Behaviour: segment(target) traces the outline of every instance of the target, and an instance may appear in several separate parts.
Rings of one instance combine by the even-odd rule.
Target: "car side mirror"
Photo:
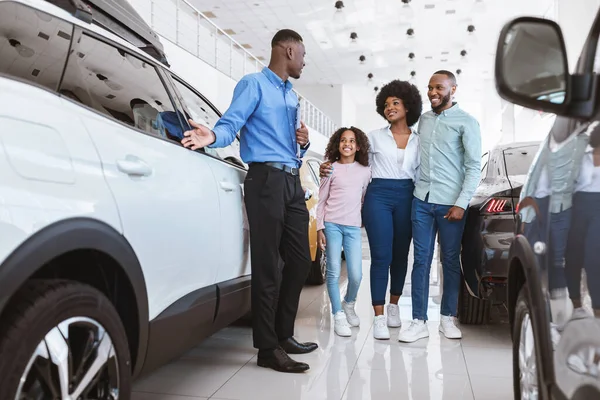
[[[554,21],[530,17],[521,17],[513,20],[505,25],[500,34],[496,55],[495,74],[497,90],[501,97],[508,101],[526,107],[560,115],[567,115],[571,98],[571,82],[564,40],[560,27]]]

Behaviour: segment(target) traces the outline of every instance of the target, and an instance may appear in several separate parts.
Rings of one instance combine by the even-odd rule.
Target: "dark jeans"
[[[294,332],[294,325],[298,307],[299,297],[311,265],[308,235],[309,217],[299,177],[262,164],[251,164],[245,182],[245,202],[249,223],[251,246],[252,285],[251,290],[253,321],[253,335],[254,347],[260,350],[267,350],[275,348],[279,341],[292,337]]]
[[[600,207],[600,193],[577,192],[574,196],[572,211],[572,223],[569,235],[566,256],[566,275],[570,299],[581,299],[581,273],[583,267],[586,273],[588,288],[594,309],[600,309],[600,258],[596,252],[596,247],[600,242],[600,215],[598,211]]]
[[[390,294],[398,296],[402,295],[408,264],[408,257],[412,233],[410,218],[414,185],[412,180],[378,179],[373,179],[367,189],[363,207],[363,221],[368,237],[371,256],[371,267],[370,271],[372,306],[384,305],[388,283],[388,274],[391,278]]]
[[[443,292],[441,308],[441,314],[445,316],[456,316],[461,275],[460,255],[462,235],[466,218],[466,210],[462,221],[448,221],[444,217],[452,206],[433,204],[414,197],[412,208],[413,241],[414,249],[414,261],[412,275],[412,297],[413,319],[427,320],[427,312],[429,293],[429,279],[436,235],[439,231],[439,238],[443,261],[442,265],[443,271]]]

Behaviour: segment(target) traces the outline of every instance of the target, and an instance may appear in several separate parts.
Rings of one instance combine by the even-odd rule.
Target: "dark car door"
[[[600,47],[597,43],[600,32],[600,13],[598,13],[573,75],[569,75],[563,38],[558,26],[548,21],[525,18],[508,23],[500,36],[496,68],[496,81],[501,96],[517,104],[558,114],[556,121],[535,159],[520,196],[517,220],[517,236],[511,248],[509,259],[509,308],[513,330],[515,398],[593,399],[600,398],[600,256],[597,249],[600,243]]]

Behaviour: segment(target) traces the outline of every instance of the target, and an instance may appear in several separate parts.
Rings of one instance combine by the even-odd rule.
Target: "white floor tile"
[[[462,326],[463,340],[448,340],[438,332],[440,306],[438,300],[437,271],[433,267],[428,310],[430,337],[412,344],[399,343],[397,339],[400,329],[390,329],[391,339],[386,341],[375,340],[372,335],[373,313],[371,303],[368,260],[363,261],[363,280],[358,295],[356,310],[361,320],[361,327],[352,328],[352,337],[346,338],[338,337],[333,333],[331,310],[325,285],[305,287],[302,293],[295,329],[295,337],[300,341],[315,341],[320,348],[311,354],[291,356],[297,360],[309,363],[311,369],[304,374],[285,374],[258,367],[256,363],[257,351],[253,348],[251,327],[246,324],[237,324],[218,332],[182,357],[135,383],[133,400],[184,400],[188,399],[233,400],[305,400],[364,400],[404,400],[491,400],[512,398],[512,359],[510,334],[508,324],[494,324],[482,326]],[[403,294],[400,300],[400,313],[405,329],[412,318],[410,268]],[[345,294],[346,285],[344,271],[340,291]]]

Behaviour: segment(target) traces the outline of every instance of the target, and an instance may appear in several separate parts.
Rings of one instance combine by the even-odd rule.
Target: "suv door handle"
[[[140,159],[134,156],[129,155],[124,158],[126,159],[117,160],[117,168],[122,172],[128,175],[133,176],[148,176],[152,174],[152,169],[147,163]]]
[[[236,185],[233,184],[225,181],[222,181],[218,184],[220,184],[221,189],[227,192],[231,192],[235,190],[236,186]]]

